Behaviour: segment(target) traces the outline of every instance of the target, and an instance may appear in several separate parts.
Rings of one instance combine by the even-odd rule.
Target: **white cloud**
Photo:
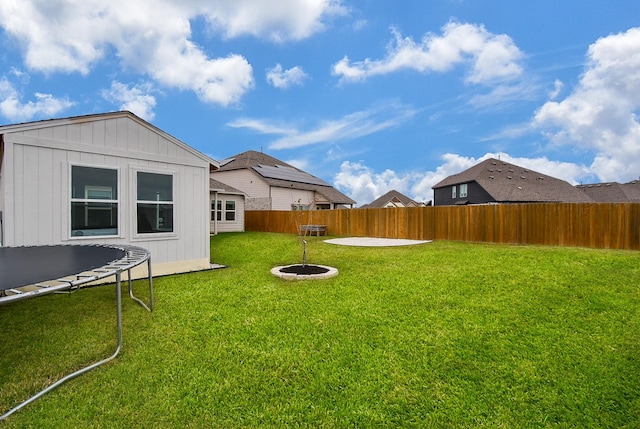
[[[276,1],[252,0],[228,0],[214,2],[201,1],[201,7],[205,9],[205,15],[213,26],[222,30],[226,36],[230,38],[246,34],[262,37],[266,37],[274,41],[281,42],[288,40],[299,40],[304,39],[325,28],[325,20],[332,17],[345,15],[349,12],[342,4],[342,0],[280,0]]]
[[[297,66],[284,71],[280,63],[266,71],[266,78],[267,82],[276,88],[285,89],[295,85],[302,85],[308,76],[301,67]]]
[[[522,137],[531,133],[531,124],[529,120],[528,122],[510,124],[484,137],[477,139],[482,142],[498,142],[511,141]],[[494,145],[494,150],[501,150],[497,149]]]
[[[55,116],[60,112],[74,105],[74,103],[67,98],[56,98],[51,94],[47,94],[36,92],[34,95],[35,101],[22,102],[20,93],[5,77],[0,80],[0,114],[12,121],[22,121],[29,120],[37,116]]]
[[[257,119],[241,118],[228,123],[227,126],[234,128],[243,128],[251,130],[260,134],[274,135],[289,134],[293,134],[297,132],[296,128],[271,123],[267,121]]]
[[[302,170],[307,170],[311,167],[310,164],[309,160],[305,159],[290,159],[285,161],[287,163],[293,166]]]
[[[546,102],[536,113],[533,123],[547,133],[554,143],[574,146],[578,150],[594,151],[596,155],[591,167],[592,171],[603,181],[625,181],[638,177],[638,166],[640,166],[640,125],[637,114],[640,104],[640,28],[632,28],[625,32],[599,39],[589,47],[587,65],[579,83],[572,93],[563,100]]]
[[[513,102],[526,101],[534,101],[539,99],[538,94],[539,87],[535,84],[524,82],[520,82],[515,84],[501,84],[491,88],[487,93],[477,94],[471,97],[468,104],[474,108],[486,110],[501,110],[510,107]]]
[[[360,162],[352,162],[346,161],[341,164],[340,172],[334,178],[334,186],[346,193],[360,205],[367,204],[389,191],[394,189],[403,194],[406,190],[408,181],[407,177],[399,177],[393,170],[387,170],[379,174],[372,171],[371,169]]]
[[[10,75],[17,81],[21,84],[26,85],[30,82],[30,77],[28,73],[21,70],[15,67],[10,67],[9,74]]]
[[[401,173],[388,169],[378,174],[361,162],[352,162],[346,161],[342,163],[340,171],[334,178],[334,185],[355,200],[361,205],[370,203],[390,190],[396,190],[419,202],[433,201],[433,193],[432,186],[450,175],[458,173],[474,165],[480,161],[454,154],[445,154],[442,158],[444,162],[433,171],[417,171]],[[489,157],[490,153],[484,156]]]
[[[247,34],[279,41],[303,39],[323,29],[327,18],[347,13],[339,0],[281,0],[277,2],[265,2],[261,0],[244,0],[222,1],[193,0],[184,2],[172,0],[86,0],[81,2],[24,0],[3,0],[0,4],[0,25],[9,36],[17,40],[24,51],[24,60],[28,68],[46,73],[80,73],[87,76],[93,67],[113,51],[121,61],[123,67],[147,74],[161,84],[195,92],[203,101],[225,106],[238,102],[254,85],[252,66],[238,53],[212,59],[191,41],[191,20],[201,17],[216,31],[222,32],[228,38]]]
[[[119,104],[119,109],[130,111],[143,119],[150,121],[154,120],[155,114],[153,110],[156,105],[156,98],[152,95],[153,89],[152,84],[146,83],[131,86],[115,81],[111,85],[110,89],[102,91],[102,96],[107,100]]]
[[[563,82],[557,79],[554,82],[554,88],[549,94],[549,98],[552,100],[557,98],[560,94],[564,86]]]
[[[359,19],[355,21],[354,22],[352,26],[352,27],[355,32],[357,32],[365,28],[369,25],[368,21],[365,19]]]
[[[226,124],[235,128],[246,128],[262,134],[281,135],[269,144],[269,149],[285,149],[296,148],[321,143],[328,143],[354,139],[379,132],[383,130],[397,126],[409,120],[415,115],[416,111],[405,106],[399,106],[392,103],[383,109],[370,109],[349,114],[337,119],[323,121],[312,128],[307,130],[301,130],[294,126],[284,126],[272,124],[268,121],[252,119],[240,119]]]
[[[571,163],[552,161],[545,157],[539,158],[525,158],[513,157],[504,153],[488,153],[479,158],[465,157],[457,154],[447,153],[442,156],[442,163],[433,171],[417,171],[405,173],[399,173],[389,169],[378,174],[361,162],[352,162],[346,161],[341,164],[340,172],[334,176],[334,185],[355,200],[361,205],[369,203],[391,190],[396,190],[420,202],[433,201],[432,187],[450,175],[459,173],[488,158],[499,158],[507,162],[522,166],[567,181],[572,184],[579,184],[581,178],[589,175],[589,168]]]
[[[238,102],[245,93],[254,87],[252,68],[245,58],[239,55],[233,55],[223,58],[209,59],[189,42],[184,49],[179,49],[184,55],[171,58],[170,54],[164,53],[153,61],[149,63],[150,73],[155,79],[164,84],[186,90],[193,90],[202,101],[226,106]]]
[[[362,61],[352,62],[346,56],[332,67],[332,73],[340,78],[341,82],[352,81],[361,81],[373,76],[387,74],[410,68],[422,73],[431,72],[444,72],[459,64],[470,63],[470,70],[466,78],[468,83],[483,84],[512,79],[522,74],[522,68],[519,63],[523,55],[508,35],[496,35],[489,32],[482,25],[466,24],[451,21],[442,28],[442,35],[426,34],[422,41],[417,43],[410,37],[403,38],[398,30],[392,29],[395,39],[388,46],[385,58],[378,60],[366,59]]]

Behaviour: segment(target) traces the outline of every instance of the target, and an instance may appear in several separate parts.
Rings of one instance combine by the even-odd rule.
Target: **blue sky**
[[[606,181],[626,182],[640,178],[640,3],[636,0],[564,0],[560,1],[462,0],[153,0],[73,1],[2,0],[0,7],[0,124],[6,124],[127,109],[218,161],[249,149],[262,151],[320,177],[364,205],[393,188],[422,202],[432,198],[432,185],[492,155],[576,184]]]

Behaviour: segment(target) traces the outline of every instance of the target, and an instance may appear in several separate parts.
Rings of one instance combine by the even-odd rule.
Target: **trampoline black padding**
[[[70,291],[100,280],[115,276],[118,346],[112,355],[65,376],[30,398],[15,406],[0,416],[1,421],[18,410],[65,382],[113,359],[118,355],[122,346],[122,314],[121,287],[122,273],[126,271],[130,297],[149,311],[153,310],[154,300],[150,252],[142,247],[126,245],[53,245],[46,246],[0,247],[0,304],[6,304],[10,302],[58,292]],[[131,269],[147,261],[147,269],[150,299],[149,306],[133,295]]]
[[[6,290],[39,283],[68,276],[74,274],[90,271],[96,269],[123,258],[127,253],[121,248],[98,246],[32,246],[30,247],[0,247],[0,290]]]

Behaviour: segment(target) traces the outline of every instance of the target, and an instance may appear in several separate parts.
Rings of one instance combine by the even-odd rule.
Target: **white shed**
[[[0,127],[0,246],[19,246],[86,243],[111,244],[133,244],[151,250],[154,275],[170,274],[210,268],[209,232],[209,171],[218,167],[217,162],[129,112],[117,112],[9,125]]]

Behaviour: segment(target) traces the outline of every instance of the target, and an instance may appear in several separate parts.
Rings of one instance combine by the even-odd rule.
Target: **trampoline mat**
[[[123,258],[127,253],[123,250],[110,247],[90,245],[60,245],[56,246],[8,247],[0,247],[0,291],[52,280],[77,274],[104,266],[111,262]]]

